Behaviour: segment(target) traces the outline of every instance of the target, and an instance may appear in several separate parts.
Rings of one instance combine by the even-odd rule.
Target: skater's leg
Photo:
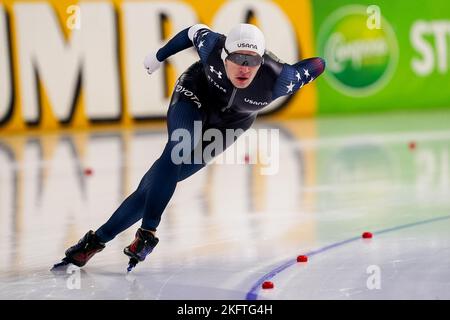
[[[169,139],[161,156],[143,178],[142,186],[141,190],[145,195],[144,215],[142,225],[143,229],[155,231],[160,222],[161,216],[163,212],[174,192],[183,166],[197,166],[193,157],[193,151],[200,141],[201,137],[201,132],[194,133],[195,126],[193,122],[197,121],[201,123],[202,116],[199,112],[197,113],[187,110],[187,105],[192,110],[194,106],[185,104],[185,107],[177,107],[180,111],[174,109],[173,113],[177,112],[177,117],[171,116],[174,118],[169,124]],[[179,141],[172,141],[171,137],[175,129],[184,129],[189,133],[190,141],[190,145],[183,150],[179,149]],[[189,159],[189,163],[174,161],[173,157],[173,153],[183,159],[185,159],[185,155],[192,155]],[[178,149],[174,150],[176,146]]]
[[[114,213],[108,221],[96,231],[97,236],[105,243],[111,240],[117,235],[141,219],[147,210],[151,210],[152,215],[160,216],[159,212],[163,211],[173,193],[178,177],[178,173],[180,165],[173,165],[171,158],[171,151],[178,142],[171,141],[171,136],[175,129],[186,129],[194,138],[194,121],[201,121],[202,117],[197,107],[193,104],[182,101],[178,101],[170,106],[167,117],[169,140],[160,158],[155,162],[142,179],[137,190],[126,199]],[[157,228],[155,227],[148,227],[149,231]],[[196,142],[192,142],[192,148],[195,147]]]
[[[162,155],[154,165],[142,182],[144,186],[142,189],[146,191],[146,199],[142,227],[137,231],[135,239],[131,244],[124,249],[124,253],[130,258],[127,270],[129,272],[134,268],[139,261],[143,261],[148,254],[152,252],[159,240],[155,236],[154,232],[159,224],[162,212],[173,194],[178,181],[180,181],[188,177],[198,171],[206,165],[209,159],[195,158],[196,152],[201,151],[202,156],[207,144],[200,144],[193,140],[190,160],[195,159],[194,163],[185,163],[177,164],[173,162],[169,155],[175,146],[169,141]],[[217,151],[221,152],[236,141],[237,137],[250,127],[255,118],[250,118],[236,123],[231,129],[240,129],[238,133],[234,135],[234,139],[224,141],[223,149]],[[219,129],[225,138],[226,129]],[[151,201],[157,197],[157,202]],[[165,175],[160,175],[161,172],[165,172]],[[217,154],[211,156],[219,155]]]
[[[111,241],[115,236],[128,228],[141,219],[143,215],[143,206],[145,199],[142,193],[136,191],[126,198],[105,224],[103,225],[95,232],[99,239],[104,243]]]

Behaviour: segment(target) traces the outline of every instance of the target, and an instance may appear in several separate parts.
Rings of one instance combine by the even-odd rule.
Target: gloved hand
[[[159,61],[156,56],[156,52],[152,52],[146,56],[144,60],[144,65],[147,70],[147,73],[150,75],[154,72],[159,69],[162,64],[163,63]]]

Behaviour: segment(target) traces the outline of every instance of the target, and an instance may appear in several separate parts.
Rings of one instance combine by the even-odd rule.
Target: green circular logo
[[[390,80],[398,61],[398,46],[396,37],[390,24],[381,15],[372,17],[365,6],[352,5],[341,8],[331,14],[323,23],[318,36],[320,54],[324,57],[327,63],[327,70],[325,76],[331,85],[338,91],[351,96],[366,96],[377,92]],[[374,23],[374,19],[379,19],[379,23]]]

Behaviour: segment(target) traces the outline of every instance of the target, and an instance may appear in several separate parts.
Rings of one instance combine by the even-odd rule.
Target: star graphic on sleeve
[[[293,90],[294,85],[291,80],[290,85],[286,86],[288,90],[287,89],[287,93],[294,91]]]
[[[201,37],[203,38],[205,36],[210,32],[206,32],[204,33],[203,33]]]
[[[297,78],[298,83],[301,79],[301,76],[299,72],[297,71],[296,70],[296,75],[295,75]]]
[[[203,45],[204,41],[203,39],[202,42],[201,40],[198,46],[198,50],[199,49],[203,46],[205,45]]]
[[[310,76],[309,71],[308,69],[303,69],[304,70],[304,74],[307,78],[308,77]]]

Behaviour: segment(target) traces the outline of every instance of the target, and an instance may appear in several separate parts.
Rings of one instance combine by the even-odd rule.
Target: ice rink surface
[[[244,148],[234,154],[243,164],[212,164],[179,185],[164,214],[158,233],[160,243],[152,254],[131,273],[126,275],[127,258],[121,250],[133,240],[138,224],[119,235],[83,269],[71,268],[55,274],[49,268],[61,259],[66,248],[73,244],[90,229],[94,230],[107,220],[123,199],[135,189],[141,177],[159,155],[167,138],[164,126],[145,126],[132,130],[77,131],[39,135],[0,135],[0,299],[450,299],[450,111],[433,111],[335,117],[278,122],[261,118],[252,128],[279,130],[279,145],[272,151],[243,136],[239,141]],[[273,164],[277,174],[265,175],[261,172]],[[309,255],[308,263],[296,263],[297,255]],[[274,289],[261,289],[263,281],[273,281]],[[373,239],[360,239],[365,230],[373,233]],[[262,154],[271,155],[271,164],[265,163]],[[92,175],[85,175],[86,169],[92,169]]]

